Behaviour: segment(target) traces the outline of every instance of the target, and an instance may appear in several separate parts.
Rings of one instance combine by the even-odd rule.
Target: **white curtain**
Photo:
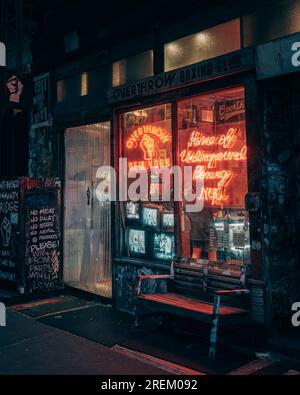
[[[105,122],[91,125],[87,125],[65,130],[65,162],[64,231],[64,281],[69,285],[108,297],[111,297],[111,202],[100,202],[96,196],[97,184],[101,181],[96,179],[97,168],[110,165],[110,122]]]

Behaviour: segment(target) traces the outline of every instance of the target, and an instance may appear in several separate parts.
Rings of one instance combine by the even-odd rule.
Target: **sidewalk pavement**
[[[96,299],[87,299],[70,295],[57,295],[53,297],[19,302],[8,309],[6,328],[0,328],[0,374],[14,374],[30,375],[34,374],[83,375],[109,375],[120,374],[124,375],[203,374],[213,375],[218,374],[288,374],[300,371],[300,362],[283,356],[272,354],[267,344],[261,349],[254,350],[248,347],[249,339],[245,330],[240,330],[225,337],[218,347],[216,360],[212,362],[208,358],[209,330],[190,321],[175,321],[167,326],[159,325],[158,319],[147,320],[141,328],[135,330],[132,325],[132,318],[129,314],[112,308]],[[256,354],[259,350],[261,355]]]
[[[61,295],[49,298],[28,300],[9,306],[6,328],[0,328],[0,374],[128,374],[225,374],[252,359],[238,353],[219,349],[217,361],[212,362],[208,360],[208,334],[205,329],[203,333],[197,331],[196,337],[191,333],[185,333],[172,327],[161,327],[155,318],[138,329],[134,329],[132,325],[132,317],[127,313],[114,309],[109,305],[105,305],[96,300],[90,300],[70,295]]]
[[[7,326],[4,328],[0,327],[0,374],[3,375],[83,375],[127,375],[132,374],[143,375],[161,375],[167,373],[160,369],[116,352],[105,346],[58,329],[40,323],[32,318],[8,309],[7,314]]]

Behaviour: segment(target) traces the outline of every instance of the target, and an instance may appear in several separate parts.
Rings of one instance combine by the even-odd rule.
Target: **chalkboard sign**
[[[37,292],[55,288],[60,282],[61,255],[60,236],[60,208],[58,202],[58,197],[57,190],[45,189],[39,190],[31,190],[26,193],[25,198],[25,281],[27,293]]]
[[[18,267],[17,269],[18,259],[18,237],[20,225],[19,223],[20,201],[20,181],[18,180],[0,181],[0,282],[8,285],[14,287],[16,286]]]

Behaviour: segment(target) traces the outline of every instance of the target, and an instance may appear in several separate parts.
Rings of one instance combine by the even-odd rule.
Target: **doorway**
[[[64,281],[67,285],[109,298],[112,298],[111,233],[111,201],[99,201],[96,196],[96,189],[99,182],[96,177],[97,171],[100,166],[110,166],[110,121],[95,124],[76,127],[65,130],[65,179],[64,202]]]

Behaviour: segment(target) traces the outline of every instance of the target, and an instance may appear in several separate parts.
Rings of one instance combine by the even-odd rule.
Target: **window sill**
[[[126,257],[122,257],[120,258],[115,258],[114,261],[115,262],[119,264],[129,264],[137,266],[146,267],[156,269],[160,269],[169,271],[171,263],[169,262],[154,261],[142,259],[132,258]]]

